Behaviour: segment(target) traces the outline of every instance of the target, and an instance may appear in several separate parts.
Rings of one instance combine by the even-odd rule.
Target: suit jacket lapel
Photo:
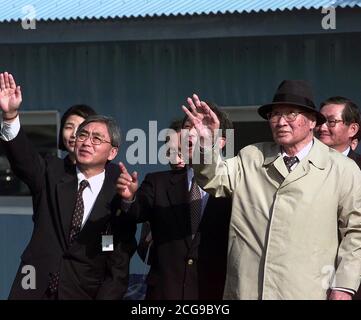
[[[176,225],[182,229],[182,234],[184,234],[185,242],[188,248],[190,248],[192,240],[190,222],[189,199],[188,184],[187,171],[185,168],[184,170],[172,172],[172,175],[170,179],[170,185],[167,191],[168,196],[170,204],[170,207],[181,208],[186,208],[185,211],[179,209],[174,212],[176,220]]]
[[[74,174],[72,175],[65,175],[63,179],[57,184],[56,188],[58,209],[59,214],[62,227],[62,233],[66,243],[68,244],[69,238],[70,227],[76,199],[76,195],[78,184],[77,178]]]

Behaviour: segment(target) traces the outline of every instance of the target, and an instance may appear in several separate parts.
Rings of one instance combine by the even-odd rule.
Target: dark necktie
[[[191,227],[192,235],[196,234],[201,218],[202,201],[201,197],[201,193],[197,184],[194,177],[193,177],[191,186],[190,195],[190,209],[191,223]]]
[[[298,162],[298,158],[295,156],[292,157],[284,156],[283,159],[287,168],[289,172],[291,172],[291,168],[294,164]]]
[[[71,224],[69,239],[71,245],[79,233],[81,229],[82,222],[84,213],[84,204],[82,195],[85,188],[89,186],[89,182],[86,180],[82,180],[80,183],[79,189],[77,193],[76,200],[76,202]]]
[[[50,279],[48,288],[51,294],[52,295],[56,294],[58,290],[59,282],[59,272],[57,272],[50,275]]]
[[[84,204],[82,194],[84,190],[89,184],[87,180],[82,180],[80,184],[79,190],[77,192],[75,208],[73,213],[71,226],[69,240],[71,245],[80,231],[84,213]],[[59,281],[59,272],[54,273],[50,274],[50,279],[48,289],[53,296],[58,291]]]

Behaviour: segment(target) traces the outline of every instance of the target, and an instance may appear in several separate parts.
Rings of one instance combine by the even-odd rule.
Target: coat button
[[[189,264],[187,265],[193,265],[193,261],[194,263],[193,259],[189,259],[187,263]]]

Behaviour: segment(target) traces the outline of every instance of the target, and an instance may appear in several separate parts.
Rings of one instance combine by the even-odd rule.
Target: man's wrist
[[[135,200],[135,196],[134,195],[130,198],[122,198],[122,202],[123,201],[126,203],[133,203]]]
[[[16,119],[18,115],[18,111],[14,111],[16,112],[10,112],[4,113],[3,111],[2,116],[2,117],[4,121],[11,121],[15,119],[15,117]]]
[[[343,292],[348,293],[353,296],[355,293],[356,292],[351,289],[339,287],[334,287],[330,289],[333,291],[339,291]]]
[[[130,200],[124,200],[126,199],[122,198],[121,205],[121,210],[125,212],[127,212],[135,201],[135,197],[134,195],[133,200],[129,201]]]

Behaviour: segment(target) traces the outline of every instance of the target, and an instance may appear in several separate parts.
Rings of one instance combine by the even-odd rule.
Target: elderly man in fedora
[[[285,80],[279,86],[272,102],[257,109],[261,116],[268,120],[275,142],[257,143],[243,148],[236,157],[222,161],[218,149],[214,147],[213,140],[219,127],[218,119],[208,106],[195,95],[187,100],[190,108],[183,107],[200,135],[200,153],[212,160],[205,164],[194,164],[195,175],[199,185],[209,193],[217,197],[231,197],[233,202],[229,234],[227,276],[224,294],[224,299],[320,299],[349,300],[359,286],[361,269],[361,173],[355,162],[323,144],[313,136],[313,129],[327,120],[317,111],[313,102],[312,91],[308,83],[300,80]]]

